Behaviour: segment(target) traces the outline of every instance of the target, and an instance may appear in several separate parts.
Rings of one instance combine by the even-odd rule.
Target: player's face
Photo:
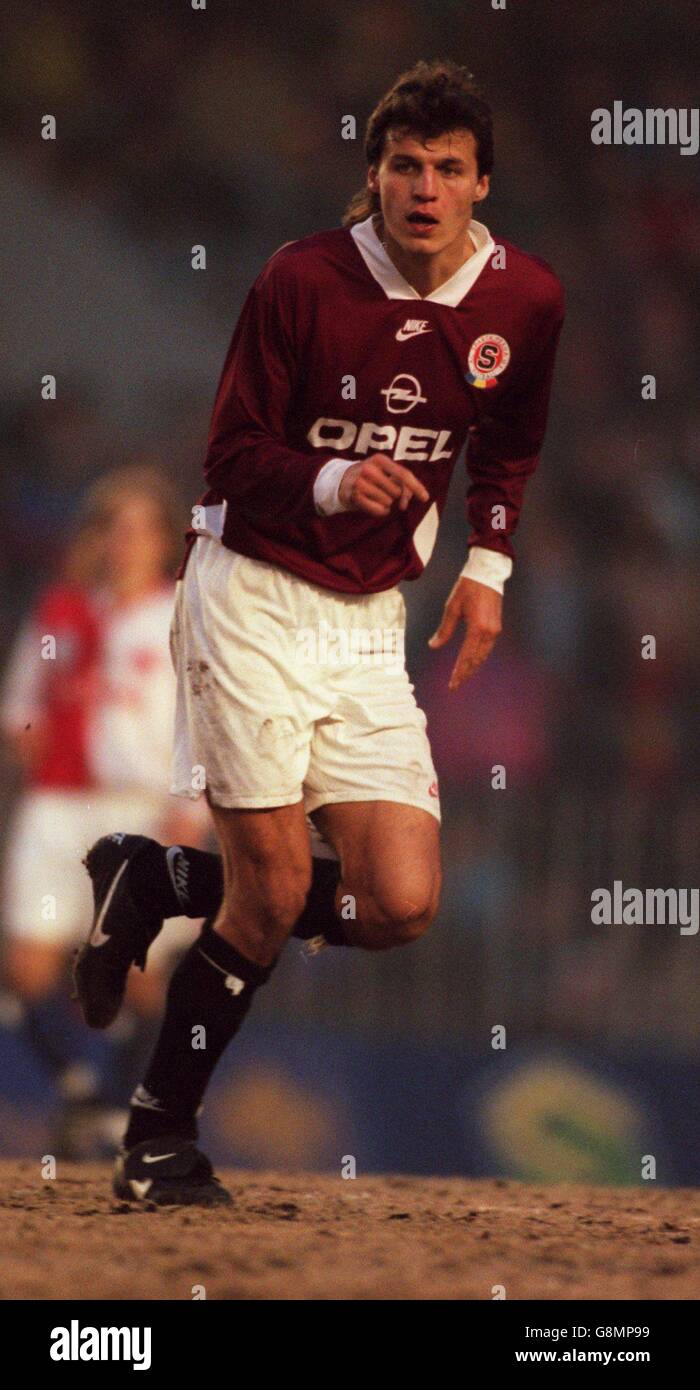
[[[489,175],[478,176],[476,139],[471,131],[456,130],[424,143],[419,136],[387,132],[382,159],[377,167],[371,167],[368,174],[368,187],[379,194],[385,231],[406,252],[421,256],[438,255],[458,239],[466,237],[474,203],[486,197],[489,189]]]
[[[164,528],[162,515],[156,501],[150,496],[136,492],[131,495],[125,495],[114,509],[106,529],[105,544],[108,571],[116,582],[133,574],[149,576],[156,576],[163,572],[167,551],[167,539]]]

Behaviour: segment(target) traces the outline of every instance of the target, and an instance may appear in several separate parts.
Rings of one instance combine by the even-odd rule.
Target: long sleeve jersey
[[[562,288],[548,264],[505,241],[496,246],[488,230],[477,221],[470,224],[474,253],[449,280],[425,298],[420,296],[392,264],[370,218],[349,229],[333,229],[286,245],[269,260],[247,296],[225,362],[217,392],[204,466],[208,489],[197,509],[189,546],[200,530],[214,534],[233,551],[278,565],[314,583],[347,593],[378,592],[421,574],[433,548],[454,465],[463,450],[469,477],[466,496],[470,546],[503,557],[510,571],[513,533],[519,519],[525,483],[536,467],[545,432],[555,355],[564,315]],[[343,509],[338,497],[339,478],[347,465],[381,451],[409,468],[426,487],[430,497],[381,518]]]

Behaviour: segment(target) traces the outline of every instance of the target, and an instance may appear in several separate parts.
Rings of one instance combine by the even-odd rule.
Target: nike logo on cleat
[[[102,932],[102,924],[117,886],[121,877],[128,865],[128,860],[124,860],[113,880],[89,938],[90,946],[99,947],[107,943],[111,938]]]
[[[141,1181],[134,1179],[130,1179],[129,1184],[134,1195],[141,1199],[145,1198],[152,1185],[152,1179]]]

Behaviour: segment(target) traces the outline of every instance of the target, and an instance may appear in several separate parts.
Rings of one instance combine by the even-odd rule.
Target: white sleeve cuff
[[[354,460],[334,458],[327,461],[320,470],[315,480],[313,488],[313,497],[316,510],[319,515],[325,516],[350,510],[341,503],[338,496],[338,492],[341,480],[344,473]]]
[[[513,562],[511,558],[499,552],[482,547],[475,546],[470,548],[467,561],[460,573],[460,577],[466,577],[493,589],[503,595],[505,582],[512,574]]]

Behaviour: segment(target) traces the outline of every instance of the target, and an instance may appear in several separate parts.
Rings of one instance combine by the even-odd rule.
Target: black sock
[[[164,918],[183,915],[191,917],[215,917],[223,899],[223,863],[220,855],[185,846],[174,845],[166,847],[151,839],[147,844],[137,851],[130,862],[129,873],[130,882],[138,898],[142,897]]]
[[[340,878],[340,866],[337,860],[314,857],[312,861],[313,869],[311,886],[303,912],[296,923],[292,935],[298,939],[307,940],[316,936],[323,936],[330,945],[348,945],[343,923],[335,911],[335,894]]]
[[[223,896],[223,863],[220,855],[184,846],[164,847],[155,841],[151,841],[134,855],[129,868],[130,879],[138,897],[142,894],[164,916],[215,917],[220,907]],[[335,912],[335,893],[340,877],[340,867],[337,860],[313,857],[312,882],[306,905],[292,932],[293,937],[304,940],[322,934],[331,945],[348,945],[342,921]]]
[[[129,1123],[125,1137],[125,1147],[131,1148],[143,1141],[172,1133],[196,1139],[197,1129],[195,1117],[216,1064],[246,1016],[256,989],[267,980],[273,967],[261,967],[244,957],[206,922],[200,936],[175,969],[168,990],[165,1015],[154,1053],[143,1082],[133,1095]]]

